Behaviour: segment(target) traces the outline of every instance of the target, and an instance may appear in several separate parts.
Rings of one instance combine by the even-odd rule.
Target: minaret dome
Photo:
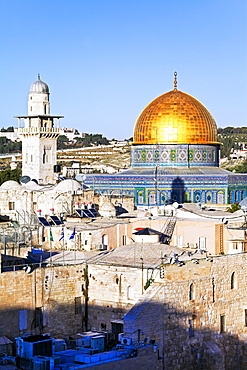
[[[50,113],[49,92],[49,88],[47,84],[40,79],[40,75],[38,73],[38,79],[34,82],[31,84],[28,96],[29,97],[28,102],[28,115],[34,116],[35,115],[49,115]]]

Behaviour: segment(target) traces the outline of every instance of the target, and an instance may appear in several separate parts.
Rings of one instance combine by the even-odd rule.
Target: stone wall
[[[94,265],[88,265],[89,283],[89,324],[91,329],[95,330],[99,330],[103,328],[107,330],[111,330],[111,321],[116,320],[121,320],[128,311],[142,295],[142,284],[141,269],[116,266]]]
[[[84,300],[82,286],[84,282],[83,271],[83,265],[78,266],[67,266],[39,268],[28,274],[22,270],[6,272],[0,274],[0,300],[1,320],[0,324],[2,333],[12,340],[24,332],[38,334],[41,330],[57,337],[62,337],[70,335],[81,329],[83,325],[84,305],[83,307]],[[43,327],[36,327],[35,318],[35,308],[42,308],[43,314]],[[75,314],[75,297],[81,297],[81,313]],[[27,322],[22,325],[22,331],[20,328],[20,311],[26,310]]]
[[[129,267],[117,266],[89,264],[87,275],[84,264],[65,266],[54,266],[39,268],[27,275],[23,270],[0,273],[1,333],[12,340],[24,332],[30,332],[34,334],[41,332],[48,332],[55,337],[65,337],[84,330],[87,320],[88,330],[111,330],[111,321],[124,319],[124,336],[137,341],[153,341],[158,345],[159,357],[165,369],[214,369],[247,369],[247,303],[247,292],[246,288],[247,278],[247,254],[230,255],[214,257],[212,262],[205,260],[200,260],[198,265],[189,260],[184,266],[164,265],[164,279],[154,273],[155,281],[145,292],[142,286],[143,277],[141,269]],[[38,307],[43,310],[43,327],[37,326],[35,320],[35,311]],[[19,325],[20,311],[26,310],[28,324],[20,329]],[[88,292],[88,316],[86,317],[85,297]],[[144,283],[147,271],[144,269]]]
[[[247,364],[246,355],[246,340],[247,328],[246,317],[247,307],[246,303],[247,297],[246,287],[247,279],[247,254],[214,257],[213,263],[205,260],[195,265],[191,262],[182,267],[171,265],[165,266],[165,277],[162,281],[153,284],[139,302],[129,312],[124,319],[124,331],[128,332],[126,336],[136,340],[136,331],[140,330],[149,339],[155,340],[159,345],[166,369],[235,369],[246,369]],[[153,290],[154,295],[149,296]]]
[[[17,336],[25,332],[30,332],[36,334],[41,332],[48,332],[55,337],[67,337],[79,331],[85,331],[87,319],[89,330],[111,330],[111,320],[121,319],[142,295],[142,286],[141,269],[134,268],[93,265],[88,265],[88,274],[85,276],[85,264],[63,266],[54,266],[36,269],[28,274],[24,270],[4,272],[0,274],[0,313],[1,320],[0,325],[2,333],[13,340]],[[43,313],[43,327],[36,327],[35,320],[35,308],[41,308]],[[27,324],[23,330],[19,330],[19,316],[21,310],[26,310],[27,318]],[[88,276],[88,316],[86,319],[85,298],[87,289],[85,281]],[[79,303],[76,308],[75,297]]]

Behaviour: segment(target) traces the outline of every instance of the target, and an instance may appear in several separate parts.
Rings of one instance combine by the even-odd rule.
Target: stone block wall
[[[103,327],[107,330],[111,330],[111,320],[121,320],[128,311],[142,295],[142,285],[141,269],[131,268],[120,266],[94,265],[88,265],[89,283],[89,323],[91,328],[95,330],[99,330]]]
[[[1,319],[0,326],[3,334],[12,340],[17,336],[25,332],[36,334],[40,334],[40,331],[47,332],[56,337],[62,337],[70,335],[80,330],[83,325],[84,305],[83,307],[84,300],[82,286],[84,284],[83,269],[83,265],[78,266],[38,268],[28,275],[24,270],[5,272],[0,274],[0,315]],[[43,312],[43,327],[36,327],[35,320],[35,308],[41,308]],[[27,325],[20,331],[20,311],[26,310],[27,320]],[[75,297],[81,297],[81,309],[78,307],[79,313],[75,314]]]
[[[111,321],[124,319],[124,335],[136,341],[153,341],[158,344],[159,356],[162,360],[165,369],[208,369],[212,370],[227,369],[247,369],[247,289],[247,253],[213,257],[213,263],[204,259],[195,264],[190,261],[181,267],[174,265],[165,265],[164,279],[154,274],[155,282],[143,293],[141,269],[129,267],[117,266],[94,264],[88,265],[88,330],[111,330]],[[85,329],[85,288],[86,290],[84,264],[64,266],[52,266],[37,269],[28,274],[24,270],[0,273],[0,325],[2,333],[12,340],[24,332],[34,333],[49,332],[53,337],[63,338]],[[35,308],[41,308],[43,312],[43,328],[35,325]],[[27,327],[20,329],[19,325],[20,313],[26,309],[27,319]]]
[[[247,281],[247,255],[243,253],[238,255],[219,256],[214,258],[213,262],[200,261],[198,265],[193,265],[191,261],[181,268],[173,265],[166,266],[165,278],[158,289],[157,283],[153,284],[139,302],[128,313],[124,319],[124,331],[129,332],[126,336],[136,340],[136,335],[135,331],[139,329],[149,339],[154,339],[159,345],[166,369],[231,369],[246,369],[247,362],[246,357],[246,343],[247,325],[246,321],[247,309],[246,303],[247,299],[246,285]],[[155,293],[150,300],[149,292],[156,289]]]

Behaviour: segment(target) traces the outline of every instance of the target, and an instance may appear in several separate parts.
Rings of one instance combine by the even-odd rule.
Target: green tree
[[[233,203],[235,204],[231,204],[231,206],[227,208],[227,212],[232,213],[233,213],[241,209],[241,205],[240,207],[239,203]]]
[[[0,185],[5,182],[9,180],[11,180],[19,182],[19,180],[21,176],[21,170],[22,169],[18,168],[14,170],[8,169],[1,171],[0,172]]]
[[[5,128],[7,129],[3,128],[2,127],[1,132],[14,132],[14,127],[12,126],[8,126],[10,127]]]
[[[57,140],[57,149],[62,149],[67,148],[68,145],[67,145],[69,142],[69,138],[68,140],[67,136],[63,135],[60,135]]]
[[[247,161],[244,161],[243,163],[235,167],[234,172],[239,173],[247,173]]]

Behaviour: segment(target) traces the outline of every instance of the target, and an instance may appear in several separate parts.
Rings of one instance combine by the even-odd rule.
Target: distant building
[[[76,137],[83,138],[85,137],[85,133],[79,132],[77,129],[73,128],[64,128],[64,127],[60,129],[60,135],[62,135],[66,136],[69,140],[70,141],[74,141]]]
[[[8,131],[0,132],[0,137],[5,137],[10,140],[14,142],[15,141],[21,141],[21,139],[18,133],[18,129],[16,128],[14,128],[14,131]]]

